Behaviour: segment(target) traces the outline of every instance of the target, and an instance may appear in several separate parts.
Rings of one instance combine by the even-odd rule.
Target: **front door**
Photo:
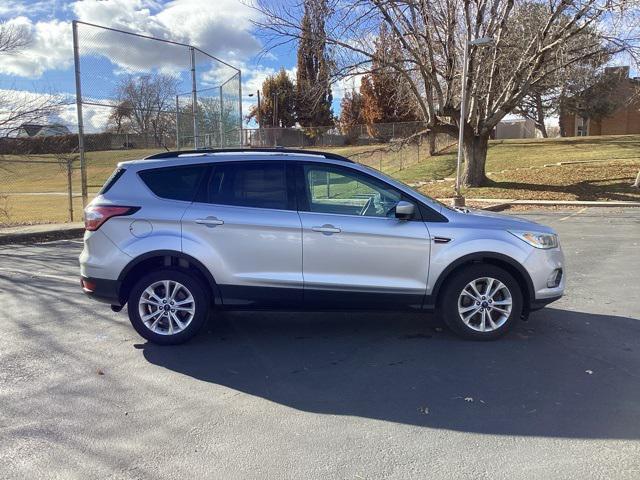
[[[395,206],[403,197],[402,193],[393,187],[363,172],[344,167],[319,163],[303,163],[298,169],[299,194],[302,198],[299,204],[303,235],[303,268],[305,304],[316,307],[393,308],[404,307],[421,308],[427,285],[430,246],[428,230],[419,216],[416,204],[416,219],[402,220],[395,218]]]
[[[193,203],[184,216],[182,222],[182,237],[183,251],[202,261],[211,272],[221,292],[223,304],[228,306],[254,308],[261,307],[293,307],[302,303],[302,240],[300,219],[295,207],[295,199],[287,181],[287,167],[283,161],[270,160],[259,162],[240,161],[214,164],[198,201]]]

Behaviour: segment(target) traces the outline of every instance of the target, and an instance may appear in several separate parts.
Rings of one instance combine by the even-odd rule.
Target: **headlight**
[[[508,232],[524,241],[530,245],[536,248],[543,249],[549,249],[558,247],[558,238],[556,234],[551,234],[534,232],[522,231],[510,231]]]

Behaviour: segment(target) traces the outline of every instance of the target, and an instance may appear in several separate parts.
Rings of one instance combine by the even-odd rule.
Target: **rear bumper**
[[[94,278],[82,276],[81,277],[80,283],[84,293],[91,298],[100,302],[118,306],[123,306],[123,303],[119,296],[120,286],[120,282],[117,280],[113,280]]]

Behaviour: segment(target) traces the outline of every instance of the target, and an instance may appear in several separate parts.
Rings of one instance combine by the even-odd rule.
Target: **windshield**
[[[404,182],[369,166],[361,164],[358,164],[370,171],[382,176],[386,179],[393,183],[399,184],[410,190],[428,201],[436,205],[444,208],[450,211],[453,211],[453,209],[447,205],[415,189],[415,187],[411,186]]]

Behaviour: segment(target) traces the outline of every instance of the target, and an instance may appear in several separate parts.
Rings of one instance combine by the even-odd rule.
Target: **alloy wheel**
[[[175,335],[186,329],[194,318],[195,312],[195,303],[194,298],[190,291],[182,284],[173,280],[162,280],[153,283],[143,291],[138,303],[140,318],[146,327],[154,333],[162,335]]]
[[[479,332],[491,332],[497,330],[507,322],[511,313],[513,305],[513,299],[510,291],[504,284],[495,278],[487,277],[482,277],[469,282],[462,290],[458,299],[458,312],[463,322],[470,328]]]

